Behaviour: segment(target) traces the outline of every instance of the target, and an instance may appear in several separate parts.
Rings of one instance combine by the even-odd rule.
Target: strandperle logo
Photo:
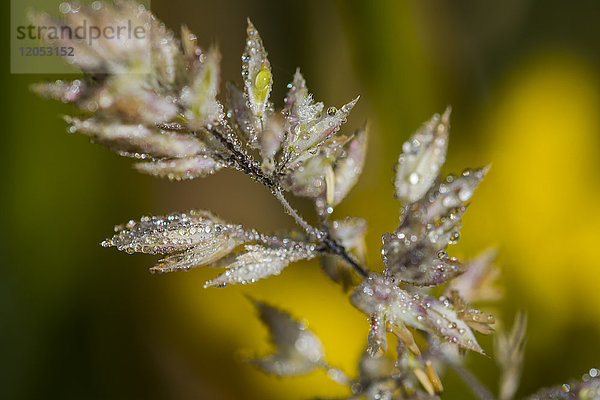
[[[130,19],[124,25],[110,26],[102,26],[88,25],[88,20],[84,20],[82,24],[73,28],[65,25],[61,26],[39,26],[34,25],[22,26],[17,26],[16,31],[16,38],[19,40],[27,39],[36,40],[48,39],[49,40],[72,40],[85,41],[92,47],[93,41],[98,39],[119,40],[146,39],[146,27],[138,25],[134,26]]]
[[[86,53],[95,51],[113,41],[116,47],[135,49],[149,47],[150,27],[143,19],[136,18],[136,14],[124,16],[119,21],[112,18],[99,18],[90,19],[83,17],[84,13],[79,12],[83,7],[101,11],[106,5],[101,1],[86,2],[57,2],[54,8],[48,6],[48,0],[11,0],[11,73],[61,73],[78,72],[72,67],[77,57],[85,57]],[[141,13],[149,9],[149,3],[138,6]],[[49,11],[48,14],[39,12],[42,10]]]

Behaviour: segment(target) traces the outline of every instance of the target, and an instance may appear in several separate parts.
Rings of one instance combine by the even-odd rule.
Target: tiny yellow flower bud
[[[270,71],[268,65],[263,65],[263,66],[256,76],[254,83],[256,90],[256,96],[258,100],[263,101],[267,94],[268,89],[271,82],[271,78],[272,76]]]

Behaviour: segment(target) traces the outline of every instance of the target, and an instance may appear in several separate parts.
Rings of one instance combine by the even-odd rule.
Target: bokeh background
[[[465,259],[492,245],[498,247],[505,299],[489,306],[509,325],[517,309],[529,312],[529,336],[521,395],[579,376],[600,361],[600,180],[598,176],[600,142],[600,3],[591,1],[508,0],[493,1],[244,1],[152,0],[152,10],[173,29],[187,23],[205,48],[217,42],[223,54],[223,80],[239,80],[240,55],[243,48],[246,17],[250,17],[261,33],[274,69],[274,100],[280,102],[297,66],[301,66],[313,94],[328,105],[341,105],[359,93],[362,97],[346,127],[350,131],[368,119],[371,129],[368,163],[362,178],[335,216],[355,215],[368,219],[369,267],[380,270],[380,235],[396,227],[399,207],[392,194],[393,165],[403,142],[422,122],[451,103],[454,112],[446,173],[491,163],[492,169],[476,194],[464,220],[461,242],[449,251]],[[297,378],[275,380],[240,362],[242,357],[269,351],[268,336],[244,294],[273,303],[306,320],[323,341],[331,362],[353,375],[366,339],[367,319],[348,303],[346,294],[322,275],[316,262],[295,264],[276,277],[249,286],[204,290],[201,285],[217,272],[207,268],[155,277],[146,271],[156,257],[126,255],[97,245],[115,225],[147,213],[157,214],[193,208],[211,209],[226,219],[267,231],[294,226],[267,190],[228,170],[207,179],[182,183],[163,182],[134,172],[127,161],[79,136],[68,135],[59,116],[72,111],[69,106],[37,98],[27,88],[31,83],[57,76],[8,75],[8,56],[3,57],[3,126],[0,138],[0,266],[0,399],[300,399],[318,395],[339,397],[348,393],[320,372]],[[469,354],[468,363],[488,386],[496,388],[498,370],[493,359]],[[462,383],[448,373],[444,399],[470,399]],[[492,340],[481,338],[486,351],[493,355]],[[307,203],[295,202],[307,215],[312,211]]]

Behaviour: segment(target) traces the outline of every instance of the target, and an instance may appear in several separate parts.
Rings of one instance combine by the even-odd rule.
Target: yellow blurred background
[[[510,324],[517,309],[529,312],[529,335],[521,395],[579,376],[600,361],[600,204],[599,200],[600,92],[598,1],[505,0],[501,2],[461,1],[243,1],[153,0],[151,9],[173,29],[187,23],[205,48],[216,42],[222,51],[222,80],[238,80],[246,17],[250,17],[261,33],[271,61],[275,83],[273,98],[281,106],[287,83],[299,65],[316,99],[338,107],[360,93],[361,99],[344,129],[351,131],[368,119],[371,129],[367,166],[360,181],[334,217],[359,216],[368,219],[369,268],[380,270],[380,234],[396,228],[399,206],[393,196],[393,166],[404,140],[424,121],[450,103],[453,107],[451,139],[445,173],[492,163],[492,169],[476,193],[464,221],[460,243],[448,251],[465,259],[494,244],[498,249],[505,298],[492,306],[500,318]],[[218,272],[209,268],[158,276],[146,272],[157,258],[143,255],[129,256],[97,245],[112,232],[112,225],[143,215],[195,208],[213,210],[225,219],[267,231],[295,226],[266,189],[229,170],[194,182],[170,183],[134,173],[129,162],[79,136],[68,135],[60,115],[74,111],[69,106],[40,99],[27,90],[31,83],[58,76],[10,75],[4,70],[4,121],[0,144],[2,184],[0,192],[2,272],[0,283],[0,399],[296,399],[349,394],[320,372],[296,378],[274,379],[239,361],[245,356],[269,352],[268,336],[244,294],[275,304],[306,320],[323,341],[330,362],[353,375],[369,329],[366,318],[350,305],[345,294],[321,273],[316,262],[293,264],[279,276],[250,285],[204,290],[201,284]],[[468,363],[488,386],[496,388],[498,370],[492,358],[469,354]],[[445,379],[445,399],[471,399],[461,382],[451,373]],[[488,354],[494,354],[491,338],[480,338]],[[307,215],[312,214],[308,203],[294,202]]]

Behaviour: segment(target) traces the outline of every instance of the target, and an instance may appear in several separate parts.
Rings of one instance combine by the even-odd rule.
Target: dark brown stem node
[[[282,192],[279,182],[271,176],[265,174],[255,161],[248,154],[243,154],[229,138],[228,135],[224,134],[216,128],[212,128],[209,132],[226,148],[231,155],[231,161],[242,171],[256,181],[261,183],[270,189],[283,206],[288,214],[293,217],[297,224],[302,227],[305,232],[323,245],[328,253],[334,254],[340,257],[350,264],[356,273],[366,279],[369,275],[369,271],[358,263],[349,253],[345,247],[339,243],[333,238],[328,230],[321,230],[311,225],[303,219],[293,207],[289,203]]]

